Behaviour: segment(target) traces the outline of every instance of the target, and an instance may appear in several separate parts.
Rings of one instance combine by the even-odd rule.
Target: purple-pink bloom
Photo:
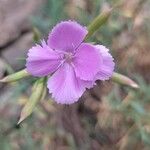
[[[41,77],[51,75],[48,81],[47,86],[52,96],[57,103],[66,104],[70,104],[76,102],[82,95],[86,89],[86,88],[90,88],[94,86],[96,80],[108,80],[112,75],[114,68],[114,64],[112,56],[109,54],[109,50],[105,47],[101,45],[93,45],[89,43],[84,43],[84,39],[88,32],[86,28],[73,21],[65,21],[56,25],[53,29],[49,35],[47,43],[44,41],[42,41],[41,45],[37,45],[33,47],[29,50],[26,66],[28,72],[34,76]]]

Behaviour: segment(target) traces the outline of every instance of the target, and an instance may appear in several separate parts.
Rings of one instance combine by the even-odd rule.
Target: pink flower
[[[94,86],[96,80],[105,80],[109,79],[112,75],[114,68],[114,64],[112,56],[109,54],[108,49],[101,45],[93,45],[89,43],[86,43],[83,41],[88,32],[86,28],[73,21],[64,21],[55,26],[49,36],[47,43],[43,41],[41,45],[37,45],[33,47],[29,50],[26,66],[28,72],[34,76],[41,77],[51,75],[48,81],[47,86],[52,96],[57,103],[66,104],[70,104],[76,102],[82,95],[86,89],[86,88],[90,88]]]

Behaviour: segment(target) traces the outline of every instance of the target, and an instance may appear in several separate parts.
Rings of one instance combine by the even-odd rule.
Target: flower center
[[[70,63],[72,61],[73,55],[72,53],[66,53],[65,55],[64,53],[64,58],[66,62]]]

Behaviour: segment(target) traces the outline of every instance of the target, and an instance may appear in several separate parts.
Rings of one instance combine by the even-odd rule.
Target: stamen
[[[72,53],[66,53],[65,55],[64,53],[64,58],[66,62],[70,63],[72,61],[73,55]]]

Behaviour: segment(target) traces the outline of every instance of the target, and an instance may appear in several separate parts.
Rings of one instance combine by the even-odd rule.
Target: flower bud
[[[113,73],[112,77],[112,81],[113,81],[117,83],[129,86],[133,88],[137,88],[135,89],[139,88],[138,84],[136,83],[132,80],[124,75],[117,73]]]
[[[0,82],[14,82],[23,78],[30,76],[30,74],[25,70],[27,69],[24,69],[20,71],[9,75],[0,80]]]
[[[19,124],[29,116],[33,111],[36,105],[41,99],[43,95],[45,84],[45,78],[40,78],[42,79],[37,80],[33,86],[34,88],[32,90],[33,92],[27,103],[25,105],[22,110],[19,121],[18,120],[18,124]]]
[[[85,39],[85,40],[92,36],[105,22],[106,24],[106,22],[110,16],[112,11],[112,9],[108,9],[106,10],[105,10],[98,16],[94,19],[88,27],[88,33]]]

